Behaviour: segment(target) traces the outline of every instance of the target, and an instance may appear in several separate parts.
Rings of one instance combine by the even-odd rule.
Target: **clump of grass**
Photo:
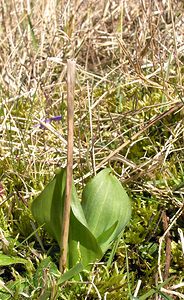
[[[1,56],[0,95],[2,100],[0,106],[0,184],[0,249],[1,253],[26,260],[28,264],[18,264],[4,265],[1,272],[0,293],[1,299],[67,299],[127,299],[132,297],[140,299],[180,299],[184,298],[183,275],[183,241],[181,233],[183,229],[183,193],[184,171],[183,141],[184,137],[183,108],[183,60],[184,56],[183,39],[183,1],[172,2],[158,1],[68,1],[28,1],[24,3],[18,0],[13,2],[2,1],[0,41]],[[66,145],[67,135],[66,112],[66,62],[68,58],[75,58],[77,62],[77,81],[75,95],[75,119],[74,178],[80,190],[93,172],[107,165],[111,167],[125,186],[133,200],[133,213],[132,220],[115,250],[110,249],[100,264],[94,267],[93,272],[77,282],[73,280],[65,285],[59,284],[59,277],[57,269],[58,249],[54,241],[44,232],[43,228],[36,229],[30,210],[30,204],[52,177],[56,168],[66,164]],[[41,126],[45,119],[62,114],[62,120]]]

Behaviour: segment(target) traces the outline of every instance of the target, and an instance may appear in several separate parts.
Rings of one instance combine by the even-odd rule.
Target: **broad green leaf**
[[[73,267],[77,263],[80,261],[86,266],[88,264],[93,262],[97,259],[101,258],[103,254],[98,244],[96,239],[93,235],[88,228],[86,220],[79,200],[78,199],[74,185],[73,183],[72,190],[72,196],[70,225],[69,240],[69,246],[68,253],[69,251],[68,263],[69,267]],[[61,225],[62,223],[63,210],[65,198],[66,170],[62,169],[46,187],[42,193],[33,201],[32,207],[32,211],[33,215],[36,220],[40,225],[44,224],[46,230],[57,240],[58,244],[60,244]]]
[[[97,239],[98,242],[103,252],[105,253],[106,251],[109,247],[109,240],[117,227],[118,223],[118,221],[116,221],[112,226],[100,235]]]
[[[0,266],[6,266],[14,264],[27,264],[28,261],[25,259],[17,257],[9,256],[6,255],[2,253],[0,253]]]
[[[77,263],[81,261],[84,266],[86,266],[90,263],[94,263],[97,260],[101,259],[103,255],[103,253],[96,239],[89,229],[80,222],[79,222],[75,216],[72,210],[71,215],[70,231],[69,238],[69,267],[73,266]]]
[[[89,229],[83,211],[81,204],[77,196],[76,191],[73,187],[73,195],[71,205],[72,210],[71,211],[70,231],[69,238],[69,266],[71,267],[73,266],[80,261],[82,261],[83,265],[86,266],[86,265],[95,261],[102,258],[103,254],[101,249],[96,239]]]
[[[64,203],[65,193],[65,185],[66,175],[64,169],[62,169],[61,172],[56,175],[55,176],[53,180],[49,183],[41,193],[33,202],[31,207],[32,213],[35,219],[40,225],[44,224],[46,231],[57,240],[58,244],[60,243],[60,236],[62,220]]]
[[[82,199],[82,205],[83,209],[89,228],[96,238],[103,243],[99,245],[105,250],[107,244],[114,240],[120,233],[124,229],[130,218],[131,214],[131,203],[129,198],[127,194],[120,183],[115,177],[110,169],[104,169],[95,176],[86,186],[83,192]],[[114,230],[106,241],[105,243],[102,237],[104,232],[110,232],[116,222],[117,222],[117,226],[115,226]]]

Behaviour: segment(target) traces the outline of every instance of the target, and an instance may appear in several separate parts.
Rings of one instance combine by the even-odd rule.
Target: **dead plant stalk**
[[[73,159],[73,134],[74,112],[74,96],[75,78],[76,62],[73,60],[68,59],[67,64],[67,126],[68,130],[67,153],[67,168],[66,187],[66,191],[63,216],[63,221],[61,233],[60,249],[61,253],[60,260],[60,271],[63,273],[66,269],[67,258],[68,242],[69,231],[70,217],[71,192],[72,188],[72,181]]]

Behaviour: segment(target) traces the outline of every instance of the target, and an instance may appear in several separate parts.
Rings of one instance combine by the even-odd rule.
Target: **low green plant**
[[[67,265],[68,269],[74,268],[71,276],[75,273],[89,266],[89,264],[101,259],[114,240],[116,240],[130,219],[131,213],[131,203],[129,197],[120,183],[108,168],[101,171],[92,179],[88,182],[83,191],[82,196],[82,201],[79,200],[77,194],[74,184],[72,186],[71,212],[68,248],[68,260]],[[51,182],[47,185],[40,195],[32,202],[32,213],[35,219],[40,225],[44,224],[45,229],[53,236],[60,246],[62,217],[65,197],[66,169],[61,169]]]

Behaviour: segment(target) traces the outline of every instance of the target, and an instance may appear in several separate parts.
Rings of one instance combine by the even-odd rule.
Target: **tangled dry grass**
[[[94,145],[95,159],[98,165],[109,153],[109,147],[115,143],[122,149],[122,141],[127,140],[127,131],[129,137],[142,135],[141,131],[143,126],[147,126],[149,116],[145,121],[145,114],[158,117],[157,126],[160,112],[168,110],[175,105],[174,112],[182,109],[183,86],[183,52],[184,48],[183,39],[184,22],[183,15],[183,2],[145,1],[101,1],[65,1],[58,4],[57,1],[37,2],[24,2],[7,3],[2,0],[1,15],[2,30],[1,34],[1,94],[3,106],[1,130],[2,153],[4,158],[10,155],[7,132],[11,126],[13,153],[18,151],[21,147],[30,149],[24,149],[24,155],[31,165],[36,156],[43,157],[43,165],[46,157],[42,131],[35,129],[34,124],[47,117],[54,115],[58,115],[62,107],[63,120],[66,114],[65,109],[66,87],[65,81],[66,61],[69,57],[77,60],[78,77],[75,108],[76,116],[76,148],[80,150],[80,156],[76,149],[76,164],[81,155],[80,163],[86,158],[86,154]],[[150,171],[162,165],[159,160],[165,161],[175,140],[183,135],[183,123],[181,119],[166,144],[150,158],[142,157],[138,165],[133,162],[122,161],[126,165],[121,177],[129,178],[133,174]],[[45,134],[47,142],[52,142],[46,145],[48,155],[47,163],[53,165],[60,163],[62,157],[65,162],[66,126],[64,121],[58,132],[48,124],[50,130]],[[89,127],[89,110],[89,106],[93,120],[93,137],[85,134]],[[26,109],[16,116],[12,113],[18,105]],[[115,151],[110,158],[117,158],[121,160],[119,151]],[[132,128],[127,129],[125,118]],[[104,130],[109,137],[104,137]],[[129,141],[129,148],[133,144]],[[160,113],[160,121],[163,119]],[[23,145],[26,140],[26,147]]]
[[[0,119],[0,139],[1,181],[5,189],[5,198],[17,197],[29,208],[29,199],[40,192],[41,187],[52,175],[56,167],[66,164],[66,144],[67,136],[66,113],[66,62],[69,57],[77,60],[77,78],[75,96],[75,126],[74,173],[76,184],[82,185],[87,177],[109,163],[120,180],[130,189],[133,197],[138,194],[155,198],[160,204],[159,208],[164,211],[170,223],[164,221],[165,215],[161,217],[167,235],[177,223],[176,228],[181,230],[183,217],[184,143],[183,101],[184,89],[184,41],[183,37],[184,27],[184,2],[179,0],[160,0],[84,1],[48,1],[9,1],[1,0],[0,63],[0,94],[1,98]],[[163,276],[162,245],[164,240],[169,247],[171,242],[165,234],[161,241],[158,256],[158,276],[160,281],[166,280],[170,274],[167,269]],[[45,119],[62,114],[62,122],[45,123]],[[168,287],[168,294],[183,299],[183,293]],[[171,263],[168,259],[172,254],[172,249],[167,248],[165,260],[171,270]],[[182,236],[177,238],[182,244]],[[183,275],[179,275],[182,281]]]

